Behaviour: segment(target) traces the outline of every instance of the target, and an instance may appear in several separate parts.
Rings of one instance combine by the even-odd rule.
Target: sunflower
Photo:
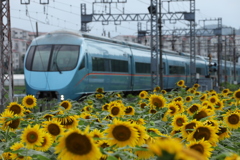
[[[161,90],[162,95],[163,94],[166,94],[168,92],[165,90]]]
[[[119,117],[125,115],[124,109],[121,105],[121,104],[116,103],[116,105],[111,106],[108,111],[109,111],[110,115],[113,117]]]
[[[109,104],[107,103],[103,105],[102,106],[102,111],[108,111],[109,107]]]
[[[200,101],[205,101],[207,99],[208,95],[205,93],[203,94],[201,95],[203,96],[200,96],[200,99],[199,97]]]
[[[178,104],[177,106],[176,104],[172,102],[167,105],[168,109],[167,114],[171,115],[169,116],[175,116],[173,115],[180,113],[178,112],[179,110]]]
[[[62,126],[60,121],[44,121],[43,124],[45,125],[43,125],[46,132],[50,134],[53,138],[54,139],[58,136],[63,134],[64,130],[63,126]]]
[[[233,96],[237,101],[240,100],[240,89],[236,90],[233,95]]]
[[[139,137],[137,141],[137,144],[136,145],[140,146],[144,144],[145,142],[146,137],[147,139],[147,134],[146,129],[143,125],[139,125],[135,123],[133,124],[135,129],[137,130]]]
[[[86,127],[85,131],[81,131],[78,129],[69,130],[68,132],[64,133],[62,137],[60,137],[59,142],[55,148],[55,153],[58,154],[58,159],[61,160],[66,160],[64,159],[73,160],[77,159],[94,160],[99,160],[101,156],[101,153],[98,147],[94,144],[93,140],[90,136],[88,132],[89,131],[89,127]]]
[[[127,106],[125,109],[125,115],[134,115],[135,114],[135,110],[134,107],[130,106]]]
[[[154,92],[158,92],[162,89],[161,88],[160,86],[156,86],[153,91]]]
[[[107,133],[106,137],[109,139],[109,143],[112,145],[116,145],[115,144],[119,147],[123,147],[127,145],[134,147],[137,143],[139,138],[138,131],[135,127],[134,129],[134,125],[129,122],[122,121],[115,119],[113,120],[113,124],[109,124],[108,127],[109,128],[105,130],[105,133]]]
[[[22,105],[26,107],[26,108],[30,108],[30,109],[36,106],[37,105],[36,101],[37,102],[36,98],[32,95],[29,95],[25,96],[22,100]]]
[[[104,93],[104,88],[97,88],[96,91],[98,93]]]
[[[99,94],[101,93],[97,94],[94,96],[98,99],[100,99],[104,98],[104,94]]]
[[[95,128],[94,130],[90,132],[90,136],[94,138],[94,141],[98,142],[100,139],[104,137],[104,133],[99,130]]]
[[[181,153],[183,146],[179,140],[170,138],[166,138],[164,139],[159,139],[154,142],[156,143],[150,143],[148,146],[149,150],[154,153],[154,154],[158,156],[158,159],[165,159],[167,155],[168,157],[168,159],[178,159],[178,157]]]
[[[162,135],[162,133],[156,128],[148,128],[147,131],[150,135],[151,134],[153,133],[158,135]]]
[[[186,109],[188,114],[191,115],[192,115],[198,111],[200,111],[198,110],[202,107],[200,106],[202,105],[195,103],[190,106],[190,107]]]
[[[197,89],[201,86],[200,85],[196,83],[197,84],[192,85],[194,86],[192,87]]]
[[[16,151],[24,147],[24,144],[20,142],[17,142],[13,144],[10,148],[12,151]]]
[[[32,149],[36,146],[40,146],[43,142],[44,141],[43,136],[44,135],[42,130],[41,130],[39,125],[37,123],[36,125],[32,127],[29,125],[24,129],[22,134],[21,137],[21,142],[26,144],[26,148],[31,149]]]
[[[62,101],[59,105],[60,106],[66,109],[66,110],[70,110],[72,107],[72,105],[70,101],[66,100]]]
[[[185,85],[185,81],[183,80],[179,80],[176,84],[178,85],[176,86],[183,87]]]
[[[238,112],[229,111],[225,114],[223,114],[223,120],[230,130],[231,129],[238,129],[240,126],[240,113]]]
[[[219,128],[216,134],[219,136],[219,140],[222,140],[226,138],[230,138],[230,135],[231,133],[228,127],[222,125],[220,126],[219,127]]]
[[[196,124],[201,124],[201,122],[196,120],[195,118],[194,120],[183,123],[182,127],[181,128],[182,137],[185,138],[187,138],[189,134],[193,132],[194,128],[198,125]]]
[[[46,151],[52,146],[53,142],[52,136],[48,133],[44,132],[43,137],[43,143],[42,141],[41,145],[35,147],[34,149],[38,151],[42,151],[42,152]]]
[[[218,100],[215,105],[215,110],[221,110],[225,107],[224,106],[223,100]]]
[[[180,96],[179,96],[175,98],[174,97],[173,101],[183,101],[183,98]]]
[[[79,116],[75,115],[71,116],[71,115],[63,117],[59,118],[61,117],[55,118],[52,119],[55,120],[56,120],[62,123],[60,124],[64,126],[64,128],[68,129],[72,128],[76,128],[78,125],[79,119],[78,121]]]
[[[21,106],[23,105],[16,103],[18,102],[12,102],[8,105],[10,106],[7,106],[7,110],[11,111],[15,114],[20,116],[24,116],[24,110],[25,112],[24,106]]]
[[[52,120],[52,117],[55,115],[50,114],[46,114],[42,117],[45,119],[49,121],[50,120]]]
[[[208,125],[213,126],[217,131],[219,128],[219,121],[218,120],[210,119],[203,122],[204,125]]]
[[[224,160],[239,160],[240,159],[240,155],[239,155],[235,153],[231,153],[231,155],[227,156],[226,156]]]
[[[193,117],[194,119],[199,120],[200,120],[209,116],[213,115],[215,112],[210,109],[206,108],[207,107],[203,107],[197,111],[198,112],[194,114]]]
[[[202,156],[206,158],[204,159],[208,159],[211,155],[212,154],[211,151],[213,151],[212,145],[207,141],[206,141],[203,139],[199,140],[201,141],[195,141],[197,140],[192,141],[188,144],[186,146],[191,149],[198,151],[201,155],[204,155]]]
[[[178,105],[178,113],[180,113],[184,112],[185,108],[184,110],[185,107],[183,101],[173,101],[173,102],[177,107]]]
[[[158,111],[154,108],[156,107],[150,107],[149,112],[151,114],[156,114],[157,112]]]
[[[219,100],[217,96],[210,96],[212,97],[208,97],[210,98],[208,99],[211,104],[215,105],[218,100]]]
[[[143,159],[147,160],[148,159],[152,159],[154,157],[154,153],[150,152],[147,148],[148,147],[141,147],[141,149],[135,150],[134,154],[137,155],[138,159],[145,160]]]
[[[187,116],[183,114],[178,114],[174,116],[172,121],[172,125],[174,130],[179,130],[183,125],[184,122],[185,124],[188,120]]]
[[[139,98],[144,99],[146,99],[148,96],[148,92],[146,91],[141,91],[139,94]]]
[[[193,96],[188,96],[185,98],[185,102],[191,102],[193,98]]]
[[[150,95],[149,99],[151,107],[152,106],[154,106],[159,109],[159,108],[163,108],[164,107],[166,102],[165,98],[161,95],[151,94],[153,95]]]
[[[146,105],[147,106],[148,105],[144,102],[142,102],[139,104],[140,108],[144,109]]]
[[[187,138],[187,141],[193,141],[194,139],[198,141],[202,139],[203,139],[210,142],[213,145],[215,145],[218,140],[218,135],[216,134],[217,130],[213,127],[208,125],[198,124],[197,123],[196,127],[195,127],[193,132],[191,132]]]
[[[85,107],[81,110],[84,112],[92,113],[90,112],[92,112],[94,107],[92,106],[94,105],[86,105],[88,106],[83,106]]]

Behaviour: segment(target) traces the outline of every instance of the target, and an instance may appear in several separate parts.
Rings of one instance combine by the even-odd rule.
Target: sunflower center
[[[128,140],[131,136],[131,132],[129,128],[125,126],[121,125],[118,126],[117,126],[113,129],[112,133],[115,139],[117,139],[119,141],[124,141]]]
[[[228,122],[231,124],[238,124],[239,122],[239,116],[237,114],[233,114],[228,117]]]
[[[143,108],[146,106],[146,103],[141,103],[140,107]]]
[[[195,105],[194,105],[192,106],[191,106],[189,110],[190,110],[191,113],[195,113],[198,109],[199,108]]]
[[[160,107],[159,108],[163,106],[163,104],[161,100],[157,98],[153,99],[153,103],[156,107]]]
[[[197,129],[193,136],[196,140],[202,140],[200,139],[204,138],[204,140],[209,140],[211,136],[211,132],[208,128],[202,127],[201,127],[197,128]]]
[[[69,107],[68,103],[66,102],[64,102],[60,105],[66,109]]]
[[[54,124],[49,124],[48,127],[48,132],[52,135],[56,136],[60,134],[60,129],[58,125]]]
[[[13,120],[9,125],[10,128],[15,129],[19,126],[20,122],[20,119],[15,119],[17,120]]]
[[[193,118],[197,119],[198,120],[199,120],[208,116],[206,112],[204,111],[200,111],[199,113],[195,114]]]
[[[125,112],[126,113],[131,113],[132,111],[132,107],[131,109],[130,107],[126,109]]]
[[[190,96],[189,98],[188,96],[186,99],[187,102],[191,100]]]
[[[118,115],[120,111],[121,110],[117,107],[113,107],[111,110],[111,114],[114,115]]]
[[[227,129],[224,127],[219,127],[219,132],[218,130],[217,135],[220,135],[227,132]]]
[[[169,113],[174,114],[176,112],[176,108],[174,107],[170,107],[171,112]]]
[[[44,136],[43,141],[41,144],[42,144],[41,147],[45,146],[47,143],[47,141],[45,137]]]
[[[76,133],[71,133],[66,139],[65,141],[67,150],[75,154],[79,155],[83,155],[87,154],[91,151],[92,147],[92,145],[88,137],[87,136]]]
[[[28,133],[27,136],[27,140],[29,143],[33,143],[37,141],[38,137],[38,134],[36,132],[32,131]]]
[[[11,106],[10,110],[14,112],[14,114],[20,114],[21,113],[21,109],[18,105],[14,105],[12,106]]]
[[[104,142],[101,146],[101,148],[105,148],[110,146],[108,144]]]
[[[178,118],[176,121],[176,125],[178,126],[182,126],[184,122],[184,119],[182,118]]]
[[[190,123],[185,126],[186,131],[188,134],[192,132],[191,128],[192,129],[195,129],[193,128],[197,125],[194,123]]]
[[[240,91],[236,92],[235,96],[236,98],[240,98]]]
[[[44,119],[51,120],[52,116],[51,115],[47,115],[43,117],[46,118]]]
[[[155,114],[157,111],[155,109],[151,109],[150,112],[150,113]]]
[[[201,153],[202,154],[204,154],[204,147],[200,144],[195,144],[190,147],[190,148],[195,150]]]
[[[32,98],[28,98],[26,101],[26,102],[28,105],[32,105],[34,102]]]
[[[216,99],[215,98],[211,98],[210,101],[211,103],[215,103],[216,101]]]

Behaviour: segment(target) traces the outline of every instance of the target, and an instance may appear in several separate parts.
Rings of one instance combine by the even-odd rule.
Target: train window
[[[84,68],[85,68],[85,56],[84,56],[80,65],[79,70],[80,70]]]
[[[185,74],[185,68],[182,66],[176,66],[170,65],[169,68],[169,74]]]
[[[26,59],[26,67],[25,65],[26,69],[31,70],[32,63],[32,59],[34,54],[35,46],[32,46],[29,51]]]
[[[149,63],[143,63],[137,62],[135,63],[136,69],[136,73],[150,73],[151,69],[149,68],[151,67]]]
[[[104,59],[103,58],[93,57],[92,60],[92,70],[95,71],[105,71],[104,66]]]
[[[74,69],[76,66],[78,61],[79,51],[79,46],[67,45],[55,45],[53,50],[52,53],[53,53],[52,58],[52,62],[50,68],[51,71],[66,71]]]
[[[32,70],[35,71],[47,71],[48,67],[49,60],[51,51],[51,45],[43,45],[41,46],[37,46],[35,52],[33,59]]]
[[[128,72],[128,61],[118,60],[111,60],[111,71],[114,72]]]

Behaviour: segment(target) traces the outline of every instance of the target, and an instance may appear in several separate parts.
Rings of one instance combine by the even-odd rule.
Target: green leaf
[[[115,157],[113,156],[109,156],[108,155],[107,160],[119,160]]]

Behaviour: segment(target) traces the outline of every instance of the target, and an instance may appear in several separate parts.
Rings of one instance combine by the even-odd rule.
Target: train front
[[[80,35],[58,32],[54,33],[50,33],[40,37],[34,39],[29,47],[24,60],[24,69],[26,89],[26,95],[33,95],[37,98],[46,98],[47,100],[56,99],[60,100],[67,99],[77,99],[79,95],[73,94],[74,90],[72,82],[77,71],[77,67],[79,64],[81,44],[82,44],[82,38]]]

